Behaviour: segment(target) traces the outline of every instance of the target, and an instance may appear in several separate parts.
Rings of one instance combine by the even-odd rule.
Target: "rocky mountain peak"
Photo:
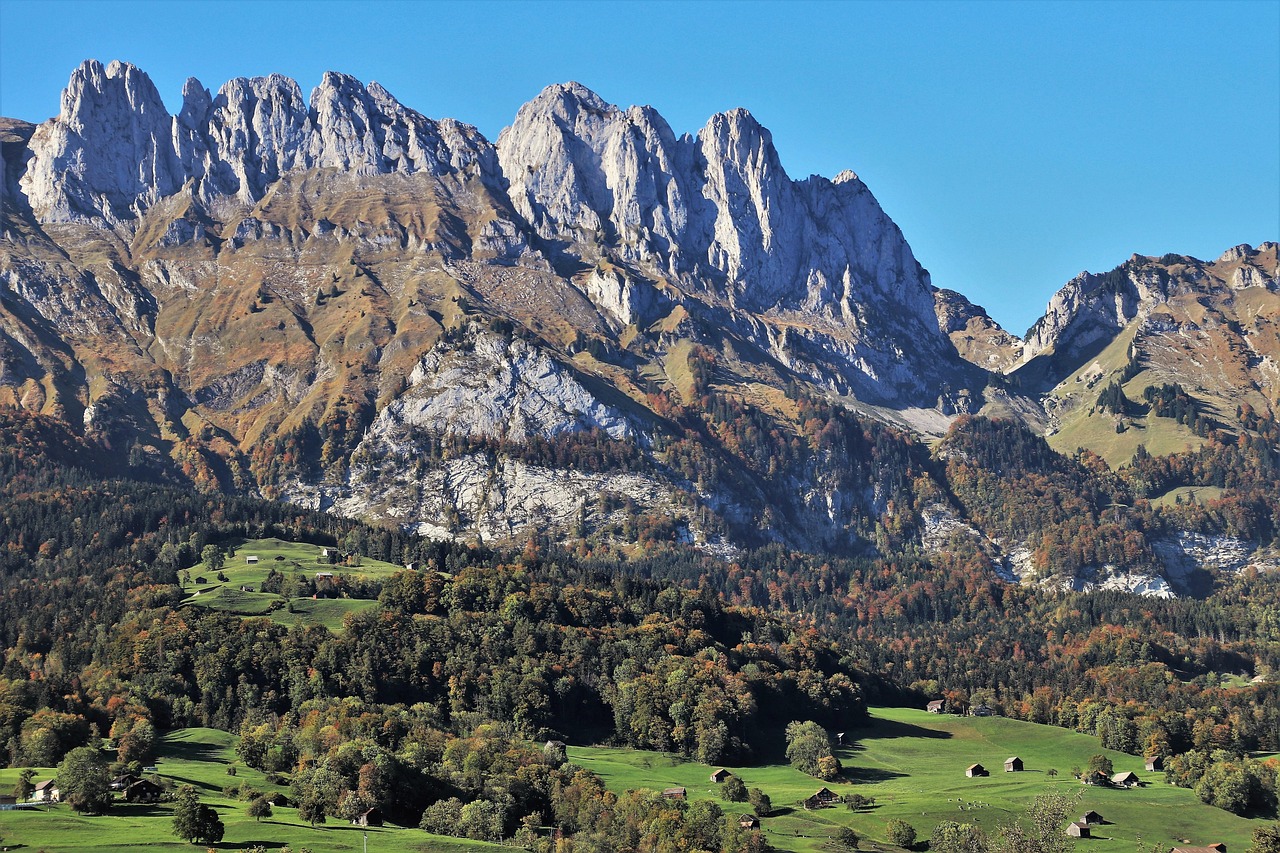
[[[377,83],[367,87],[352,76],[328,71],[307,101],[295,80],[279,74],[229,80],[214,98],[196,78],[187,79],[182,91],[183,105],[177,116],[170,116],[148,75],[130,64],[117,61],[105,66],[91,59],[77,68],[64,92],[59,116],[39,126],[30,143],[31,162],[21,182],[36,217],[43,222],[85,221],[117,226],[129,222],[192,179],[203,202],[229,196],[249,205],[257,202],[280,177],[294,170],[329,167],[360,174],[427,171],[434,174],[474,169],[493,185],[501,182],[494,149],[475,129],[454,121],[438,123],[404,107]]]
[[[20,184],[38,218],[50,222],[104,219],[111,224],[131,217],[158,199],[181,188],[183,174],[172,147],[172,121],[151,79],[131,64],[115,61],[104,67],[98,60],[87,60],[74,71],[62,95],[59,115],[38,127],[28,145],[33,156]]]

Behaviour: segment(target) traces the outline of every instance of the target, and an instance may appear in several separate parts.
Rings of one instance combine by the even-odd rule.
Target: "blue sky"
[[[652,103],[678,132],[696,132],[714,112],[745,105],[772,132],[784,166],[793,177],[856,170],[902,229],[936,285],[961,291],[1016,334],[1027,329],[1055,290],[1081,269],[1108,270],[1133,254],[1184,253],[1207,259],[1238,243],[1280,239],[1280,1],[1179,3],[1069,2],[620,3],[80,2],[0,0],[0,114],[39,122],[55,114],[70,71],[84,58],[129,60],[150,74],[173,111],[187,75],[215,90],[230,77],[284,72],[309,91],[328,68],[379,81],[403,102],[432,117],[459,117],[493,138],[544,85],[575,78],[616,104]]]

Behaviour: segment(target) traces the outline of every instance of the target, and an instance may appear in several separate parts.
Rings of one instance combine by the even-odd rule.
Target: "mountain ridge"
[[[1034,336],[1019,340],[961,295],[937,286],[856,173],[791,180],[767,131],[743,108],[715,114],[697,134],[676,135],[652,107],[618,108],[579,84],[553,84],[524,106],[494,144],[464,122],[423,117],[377,85],[329,71],[306,99],[297,83],[280,75],[228,81],[216,94],[188,79],[178,115],[167,114],[151,80],[130,64],[87,62],[73,73],[58,117],[40,125],[4,124],[4,213],[0,260],[0,404],[58,416],[129,459],[134,469],[225,489],[254,492],[450,537],[510,540],[538,531],[626,540],[645,527],[722,554],[751,536],[807,548],[862,549],[931,538],[924,517],[961,522],[967,511],[947,495],[946,477],[914,438],[857,422],[850,412],[936,438],[961,414],[1005,414],[1068,442],[1066,420],[1091,400],[1066,395],[1087,367],[1089,388],[1122,367],[1088,361],[1152,312],[1101,310],[1097,275],[1067,286]],[[1129,307],[1227,280],[1203,262],[1148,259],[1136,263],[1162,290],[1125,278]],[[1267,321],[1276,284],[1274,243],[1238,249],[1228,263]],[[1154,377],[1164,350],[1151,350],[1144,363]],[[1153,415],[1130,432],[1165,425]]]

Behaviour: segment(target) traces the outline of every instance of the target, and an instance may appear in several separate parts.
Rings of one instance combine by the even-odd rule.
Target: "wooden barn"
[[[379,827],[383,826],[384,820],[381,811],[376,808],[370,808],[351,821],[351,825],[356,825],[364,827]]]
[[[966,768],[965,775],[970,778],[989,776],[989,773],[984,766],[978,763],[975,763]]]
[[[1013,756],[1006,759],[1004,763],[1004,768],[1005,772],[1022,772],[1024,769],[1024,764],[1021,758],[1016,756]]]
[[[807,810],[829,807],[840,801],[840,796],[829,789],[830,788],[823,787],[809,797],[804,799],[802,802],[803,807]]]

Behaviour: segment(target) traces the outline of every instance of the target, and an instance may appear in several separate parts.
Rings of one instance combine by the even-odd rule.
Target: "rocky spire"
[[[90,221],[116,225],[135,217],[158,200],[179,190],[190,179],[204,200],[230,195],[250,204],[259,200],[273,182],[292,170],[326,166],[362,174],[427,171],[437,175],[457,171],[473,171],[496,186],[501,179],[494,148],[474,128],[452,120],[434,121],[402,106],[380,85],[365,86],[350,76],[327,72],[307,103],[296,81],[281,75],[230,80],[214,97],[193,77],[183,86],[183,105],[177,116],[170,116],[148,76],[127,63],[86,61],[73,75],[63,95],[60,116],[39,126],[30,143],[31,160],[21,184],[38,219],[47,222]]]
[[[181,187],[186,177],[172,145],[172,120],[150,78],[134,66],[116,61],[105,67],[96,60],[85,61],[73,74],[62,95],[60,115],[38,126],[29,144],[32,157],[20,184],[38,218],[44,221],[104,220],[113,224],[132,217],[151,204]]]

